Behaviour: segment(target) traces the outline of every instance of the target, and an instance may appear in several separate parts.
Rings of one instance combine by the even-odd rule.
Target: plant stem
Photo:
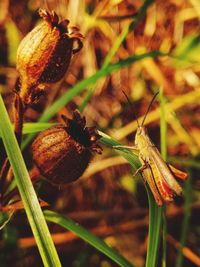
[[[23,119],[25,111],[25,107],[19,94],[16,92],[13,106],[14,120],[14,129],[15,135],[19,145],[20,146],[22,138]],[[10,163],[8,159],[9,158],[6,158],[3,164],[3,166],[0,173],[0,177],[1,193],[1,202],[3,203],[4,194],[6,191],[11,181],[7,182],[7,180],[6,179],[10,169]]]
[[[167,155],[167,141],[166,143],[167,137],[167,126],[165,112],[165,108],[166,100],[163,93],[163,88],[161,88],[160,91],[160,107],[161,111],[160,122],[160,130],[161,142],[160,140],[161,148],[161,154],[164,161],[166,161]],[[162,251],[162,267],[166,267],[166,263],[167,245],[166,237],[167,233],[167,229],[166,210],[166,205],[164,205],[162,209]]]
[[[32,184],[21,153],[19,146],[11,125],[11,124],[2,98],[0,94],[0,117],[1,115],[0,124],[0,130],[2,138],[9,160],[11,164],[12,168],[24,207],[31,227],[38,246],[38,248],[45,267],[62,267],[60,262],[54,245],[40,206],[35,192]]]
[[[107,67],[110,63],[114,56],[117,52],[119,48],[125,39],[127,35],[130,31],[134,29],[137,24],[143,17],[147,9],[153,2],[153,0],[145,0],[143,4],[137,13],[138,14],[134,14],[134,18],[129,25],[126,26],[118,37],[115,41],[113,45],[109,51],[105,59],[101,68],[103,69]],[[79,108],[80,111],[82,112],[86,106],[90,99],[95,89],[95,87],[96,83],[94,84],[88,88],[88,90],[82,103]]]

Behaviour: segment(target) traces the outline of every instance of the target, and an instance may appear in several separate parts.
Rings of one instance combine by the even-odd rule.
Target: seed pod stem
[[[4,192],[7,190],[5,190],[6,184],[6,179],[8,171],[9,171],[10,165],[8,158],[5,159],[0,172],[0,185],[1,195],[0,193],[1,199],[1,204],[2,204]]]
[[[25,111],[25,107],[19,94],[17,93],[15,93],[14,108],[14,129],[17,140],[19,145],[21,144],[22,135],[23,119]]]

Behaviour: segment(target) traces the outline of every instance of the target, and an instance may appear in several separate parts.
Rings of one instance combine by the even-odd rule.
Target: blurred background
[[[200,210],[199,178],[200,120],[200,0],[157,0],[152,3],[145,15],[137,24],[134,31],[130,30],[111,61],[112,64],[135,55],[157,50],[170,56],[150,57],[138,61],[99,80],[92,87],[93,93],[82,113],[86,117],[87,125],[94,126],[126,145],[133,145],[137,126],[134,114],[140,119],[145,113],[154,93],[162,89],[166,100],[167,140],[168,162],[189,173],[189,179],[183,185],[185,192],[183,197],[176,198],[174,202],[167,207],[167,266],[176,266],[178,246],[181,238],[181,224],[185,225],[184,234],[185,238],[183,266],[200,266],[200,219],[198,215]],[[73,57],[69,70],[63,80],[57,84],[49,86],[45,96],[41,97],[40,101],[26,112],[24,121],[35,122],[46,108],[78,82],[89,77],[97,72],[103,64],[107,54],[116,43],[120,34],[127,28],[138,13],[144,1],[118,0],[89,1],[67,0],[25,1],[27,0],[0,0],[0,89],[12,119],[12,109],[13,91],[18,74],[15,68],[17,47],[24,36],[40,22],[38,8],[55,10],[61,19],[69,18],[71,25],[76,25],[84,36],[82,51]],[[104,146],[102,155],[96,156],[83,176],[78,181],[63,188],[57,188],[44,181],[37,187],[39,197],[50,204],[52,209],[73,219],[104,240],[137,267],[144,267],[147,245],[148,223],[148,203],[146,191],[142,180],[133,177],[133,173],[127,162],[113,150]],[[7,226],[1,231],[0,250],[0,266],[43,266],[24,212],[17,212]],[[50,226],[63,266],[107,267],[116,265],[76,236],[54,225]],[[160,147],[160,125],[159,103],[157,99],[147,117],[146,123],[150,137],[159,149]],[[61,122],[61,114],[68,115],[83,104],[86,94],[86,89],[57,113],[51,122]],[[29,146],[23,153],[28,167],[33,165]],[[5,152],[1,143],[0,150],[0,165]],[[123,94],[122,90],[130,97],[131,107]]]

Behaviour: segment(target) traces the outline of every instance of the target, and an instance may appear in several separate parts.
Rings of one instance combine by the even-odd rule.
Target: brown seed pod
[[[79,112],[75,111],[73,115],[73,119],[70,119],[63,116],[65,124],[52,127],[40,133],[34,141],[32,145],[32,149],[33,159],[37,167],[42,175],[52,183],[59,185],[66,184],[74,181],[78,179],[83,173],[87,167],[92,157],[93,152],[101,153],[101,147],[97,143],[99,136],[96,132],[94,127],[85,127],[86,122],[84,117],[82,118]]]
[[[44,20],[23,38],[19,46],[17,53],[16,67],[20,75],[21,84],[20,95],[25,103],[27,104],[31,103],[34,95],[38,95],[35,91],[39,88],[44,88],[44,84],[57,82],[63,77],[70,63],[72,55],[77,52],[82,48],[82,42],[81,40],[83,36],[79,33],[78,28],[74,27],[68,27],[69,21],[67,20],[59,21],[57,14],[53,11],[50,13],[43,9],[39,9],[39,14]]]

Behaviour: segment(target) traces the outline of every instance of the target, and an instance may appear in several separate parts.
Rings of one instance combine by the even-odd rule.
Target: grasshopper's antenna
[[[126,93],[122,90],[122,91],[128,102],[131,107],[132,105],[132,103],[131,103],[129,98]],[[133,113],[133,114],[137,122],[138,127],[140,127],[139,122],[134,112]]]
[[[157,93],[155,93],[151,101],[145,114],[141,125],[142,127],[144,123],[148,113],[156,97],[159,93],[158,91]]]

